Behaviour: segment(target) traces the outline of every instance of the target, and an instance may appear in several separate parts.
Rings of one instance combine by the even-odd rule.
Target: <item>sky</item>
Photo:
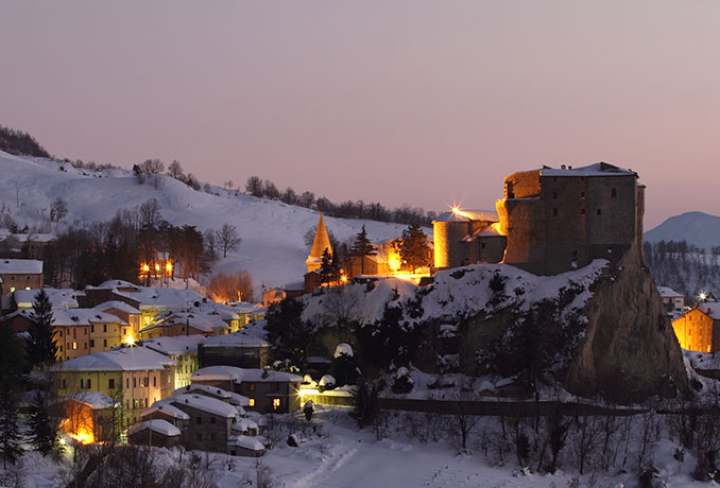
[[[243,183],[251,174],[272,180],[280,187],[323,194],[334,200],[359,199],[442,211],[455,201],[468,208],[491,208],[502,193],[502,179],[507,174],[544,165],[581,164],[604,160],[638,171],[647,191],[646,229],[679,212],[698,210],[720,214],[718,158],[720,154],[720,3],[716,0],[604,0],[600,2],[569,0],[356,0],[251,1],[129,0],[118,2],[91,0],[2,0],[0,7],[0,124],[29,131],[54,155],[129,166],[148,158],[175,159],[203,181]]]

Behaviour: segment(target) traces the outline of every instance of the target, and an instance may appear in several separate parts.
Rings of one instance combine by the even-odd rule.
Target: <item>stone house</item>
[[[720,351],[720,303],[716,302],[707,302],[700,304],[683,314],[672,322],[673,329],[680,345],[684,350],[707,353],[712,353]]]
[[[115,401],[109,396],[96,392],[84,391],[68,395],[54,405],[60,409],[56,413],[61,420],[60,425],[60,430],[78,442],[85,444],[108,441],[114,437],[117,408]]]
[[[128,430],[128,439],[130,444],[170,448],[180,445],[181,441],[181,429],[163,419],[152,419],[132,425]]]
[[[182,388],[190,384],[192,374],[199,368],[198,351],[198,346],[207,339],[204,335],[196,334],[195,335],[163,337],[147,340],[142,342],[143,346],[167,356],[175,362],[174,389]]]
[[[679,314],[683,312],[685,307],[685,296],[668,287],[662,286],[658,286],[657,289],[667,312],[670,314]]]
[[[215,386],[232,391],[248,398],[248,409],[262,413],[291,413],[300,409],[300,401],[298,393],[302,378],[294,374],[266,369],[248,368],[240,368],[229,366],[210,366],[198,370],[192,377],[193,384],[199,383]]]
[[[4,259],[0,258],[0,296],[6,295],[20,289],[35,289],[43,287],[43,261],[32,259]]]
[[[224,365],[242,368],[264,368],[268,364],[270,344],[264,340],[241,331],[233,334],[221,336],[208,337],[198,348],[198,355],[201,367]]]
[[[199,450],[215,452],[228,452],[228,443],[233,435],[232,429],[239,416],[237,409],[231,405],[220,400],[203,395],[193,394],[183,394],[172,397],[171,404],[186,413],[190,418],[187,429],[183,434],[182,444],[187,450]]]

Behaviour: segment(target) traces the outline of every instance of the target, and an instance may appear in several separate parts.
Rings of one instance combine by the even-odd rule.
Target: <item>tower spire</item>
[[[315,235],[308,258],[306,260],[307,271],[311,272],[319,269],[322,259],[323,253],[327,250],[331,257],[333,255],[333,251],[327,228],[325,224],[323,214],[321,213],[318,222]]]

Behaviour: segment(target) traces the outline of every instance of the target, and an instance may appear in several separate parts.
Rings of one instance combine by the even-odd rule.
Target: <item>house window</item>
[[[216,422],[216,418],[214,417],[210,417],[210,422],[211,424],[215,424]]]
[[[107,339],[104,339],[103,342],[103,347],[106,348],[107,348]]]
[[[115,380],[114,378],[110,378],[108,381],[108,389],[115,389]]]
[[[583,199],[585,198],[585,193],[584,191],[580,193],[580,198]]]
[[[273,398],[272,402],[273,410],[277,411],[278,410],[280,409],[281,405],[281,400],[278,398]]]
[[[617,190],[616,188],[612,188],[611,193],[611,198],[615,199],[616,197],[617,199]]]
[[[249,398],[249,408],[254,408],[255,406],[255,399],[253,398]]]
[[[580,212],[581,215],[585,215],[586,213],[586,209],[584,208],[582,208]]]
[[[62,381],[62,387],[63,389],[67,388],[67,380],[63,378]]]
[[[153,387],[157,387],[157,377],[155,376],[153,376]]]
[[[557,217],[559,213],[558,208],[553,208],[553,216]]]
[[[196,419],[196,423],[197,425],[201,425],[202,423],[202,417],[200,416],[199,415]]]
[[[80,381],[80,388],[83,389],[85,388],[84,383],[84,379],[81,378]]]
[[[95,347],[95,343],[93,339],[92,339],[88,342],[90,342],[90,347],[93,348]]]
[[[596,210],[596,214],[599,216],[603,215],[602,214],[602,209],[599,208]]]
[[[216,439],[216,434],[214,433],[210,433],[210,440],[213,441]]]
[[[92,379],[88,378],[86,384],[87,389],[91,389],[91,380]]]
[[[77,350],[78,348],[78,343],[76,342],[72,342],[72,350]]]
[[[94,327],[94,325],[92,325],[91,328],[91,333],[94,333],[95,332]]]
[[[133,388],[136,388],[137,386],[137,378],[134,377],[132,378],[133,382]]]

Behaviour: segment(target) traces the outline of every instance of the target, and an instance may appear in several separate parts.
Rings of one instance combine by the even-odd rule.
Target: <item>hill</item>
[[[67,163],[50,159],[13,155],[0,151],[0,214],[10,215],[22,229],[25,225],[45,232],[51,229],[57,232],[70,225],[81,226],[110,219],[119,209],[129,209],[137,207],[149,199],[156,198],[160,203],[162,217],[173,225],[196,225],[200,230],[217,229],[227,222],[237,227],[243,240],[238,251],[215,264],[215,271],[248,270],[252,275],[256,286],[281,286],[289,282],[301,280],[305,269],[304,261],[308,252],[303,235],[318,221],[318,213],[312,210],[225,190],[219,187],[211,187],[209,192],[197,191],[170,176],[161,176],[158,188],[151,184],[139,184],[130,171],[116,168],[98,170],[78,169]],[[397,237],[405,226],[372,221],[326,218],[326,224],[339,241],[349,240],[365,224],[371,240],[382,240]],[[52,201],[59,197],[67,202],[68,214],[61,224],[50,224],[49,211]]]
[[[659,225],[651,230],[645,233],[645,240],[649,242],[670,241],[685,241],[690,244],[700,248],[709,248],[715,246],[720,246],[720,217],[701,212],[689,212],[674,216],[669,218]]]

